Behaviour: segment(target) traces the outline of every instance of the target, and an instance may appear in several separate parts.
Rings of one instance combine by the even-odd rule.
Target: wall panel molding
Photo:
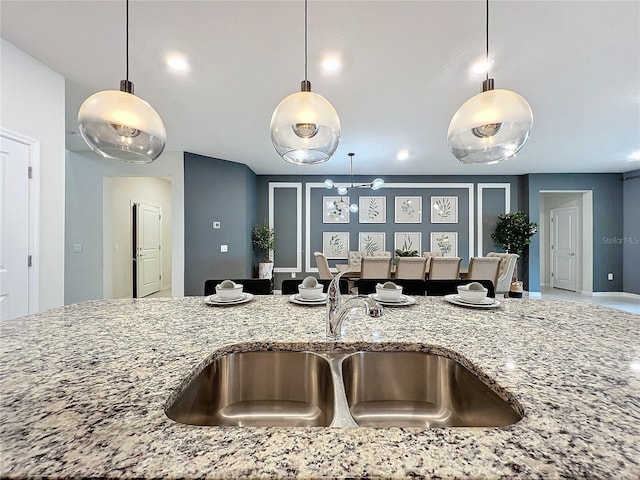
[[[274,205],[276,189],[295,189],[296,193],[296,263],[295,267],[278,267],[274,265],[273,273],[295,273],[302,272],[302,183],[298,182],[269,182],[269,227],[274,229],[275,219],[275,210]],[[274,251],[269,251],[269,259],[274,260]]]
[[[483,216],[483,198],[484,190],[491,189],[500,189],[504,190],[505,213],[510,213],[511,186],[510,183],[477,183],[477,222],[478,226],[477,231],[477,256],[483,256],[483,224],[482,220]]]

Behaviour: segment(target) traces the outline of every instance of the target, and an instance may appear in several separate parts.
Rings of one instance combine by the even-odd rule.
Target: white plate
[[[476,308],[495,308],[500,306],[500,302],[498,300],[489,297],[485,298],[483,303],[472,303],[464,301],[460,299],[459,295],[455,294],[444,295],[444,299],[450,303],[461,306],[465,307]]]
[[[289,302],[302,305],[322,305],[326,304],[327,299],[327,295],[323,293],[321,298],[312,300],[303,299],[299,294],[292,295],[288,297]]]
[[[205,303],[209,305],[219,306],[236,305],[248,302],[254,299],[254,295],[252,294],[243,292],[240,297],[240,298],[232,300],[223,300],[216,294],[211,295],[205,298]]]
[[[368,295],[379,303],[386,306],[405,306],[412,305],[416,303],[416,299],[413,297],[405,295],[400,295],[400,301],[389,301],[381,300],[376,293]]]

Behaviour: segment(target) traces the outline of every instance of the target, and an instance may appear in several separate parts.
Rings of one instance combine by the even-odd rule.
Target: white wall
[[[104,222],[104,218],[111,219],[113,215],[113,190],[111,184],[114,177],[169,177],[171,181],[172,237],[171,246],[171,287],[173,296],[184,296],[184,172],[182,152],[165,152],[152,164],[138,165],[100,158],[92,152],[68,152],[66,161],[67,177],[66,195],[67,199],[65,280],[65,304],[92,299],[114,297],[113,285],[114,273],[111,261],[115,235],[112,221]],[[83,244],[82,254],[73,254],[73,244]]]
[[[112,219],[104,218],[104,222],[113,224],[113,241],[111,249],[105,248],[105,255],[110,250],[112,259],[113,277],[113,298],[132,298],[133,284],[133,276],[132,259],[133,255],[132,234],[132,203],[142,202],[162,208],[162,249],[161,253],[162,277],[162,288],[171,288],[171,222],[172,217],[171,182],[166,179],[155,177],[113,177],[104,181],[105,189],[111,183],[113,204],[112,211]]]
[[[62,305],[64,301],[64,259],[65,143],[65,82],[63,77],[5,40],[0,38],[0,69],[1,73],[0,92],[0,126],[40,141],[39,259],[39,310],[43,310]]]

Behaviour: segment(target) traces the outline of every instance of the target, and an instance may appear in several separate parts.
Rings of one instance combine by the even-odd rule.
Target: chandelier
[[[352,213],[358,212],[359,206],[355,203],[350,204],[343,198],[350,190],[360,188],[369,188],[375,191],[378,190],[384,186],[384,180],[380,178],[375,178],[371,183],[358,184],[354,184],[353,179],[353,158],[356,153],[348,153],[350,160],[350,185],[343,185],[335,186],[334,182],[330,179],[325,179],[324,184],[325,188],[330,189],[336,188],[336,192],[340,196],[340,200],[334,201],[333,206],[337,208],[341,204],[347,206]]]

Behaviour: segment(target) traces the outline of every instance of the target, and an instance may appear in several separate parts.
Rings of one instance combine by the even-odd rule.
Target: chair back
[[[228,279],[238,284],[243,284],[243,293],[250,293],[256,295],[267,295],[272,294],[272,284],[270,279]],[[204,288],[204,295],[207,296],[215,293],[215,286],[227,279],[210,279],[205,281]]]
[[[403,294],[410,295],[425,295],[425,280],[407,279],[394,279],[393,282],[397,285],[403,287]],[[357,293],[361,295],[367,295],[376,292],[376,285],[380,283],[381,284],[390,280],[387,278],[381,278],[379,279],[359,279],[356,283],[358,291]]]
[[[451,294],[457,294],[457,287],[461,285],[466,285],[470,283],[470,281],[465,279],[435,280],[430,279],[425,281],[426,296],[443,296]],[[495,297],[495,289],[492,281],[488,280],[474,280],[488,289],[487,296],[493,298]]]
[[[389,279],[391,276],[391,257],[381,256],[362,256],[360,278],[374,278],[378,279],[382,278]]]
[[[334,277],[330,271],[327,258],[323,253],[319,252],[314,252],[315,257],[320,279],[328,279],[330,280]]]
[[[396,257],[396,266],[395,279],[415,279],[424,280],[425,278],[426,266],[428,258],[422,257]]]
[[[381,251],[379,252],[375,252],[371,255],[374,256],[390,257],[392,256],[390,251]]]
[[[509,291],[510,285],[517,260],[520,256],[516,254],[504,253],[489,252],[486,257],[496,257],[500,258],[498,278],[496,285],[496,292],[501,293]]]
[[[429,272],[429,279],[458,279],[461,260],[461,257],[431,257]]]
[[[351,267],[357,267],[359,268],[363,256],[363,252],[359,251],[349,251],[348,254],[348,265]]]
[[[487,279],[493,281],[494,287],[497,286],[499,267],[500,259],[494,256],[492,257],[471,257],[469,263],[468,274],[466,275],[466,279],[471,280]]]
[[[298,293],[298,285],[301,284],[304,279],[286,279],[282,281],[281,289],[282,295],[289,295]],[[339,289],[341,294],[349,294],[348,281],[344,279],[339,279]],[[326,279],[319,279],[318,282],[324,286],[323,292],[327,292],[328,287],[332,280]]]
[[[426,252],[423,252],[421,255],[427,259],[426,266],[426,270],[427,274],[430,270],[431,260],[431,258],[436,257],[443,257],[444,255],[439,251],[430,251]]]

